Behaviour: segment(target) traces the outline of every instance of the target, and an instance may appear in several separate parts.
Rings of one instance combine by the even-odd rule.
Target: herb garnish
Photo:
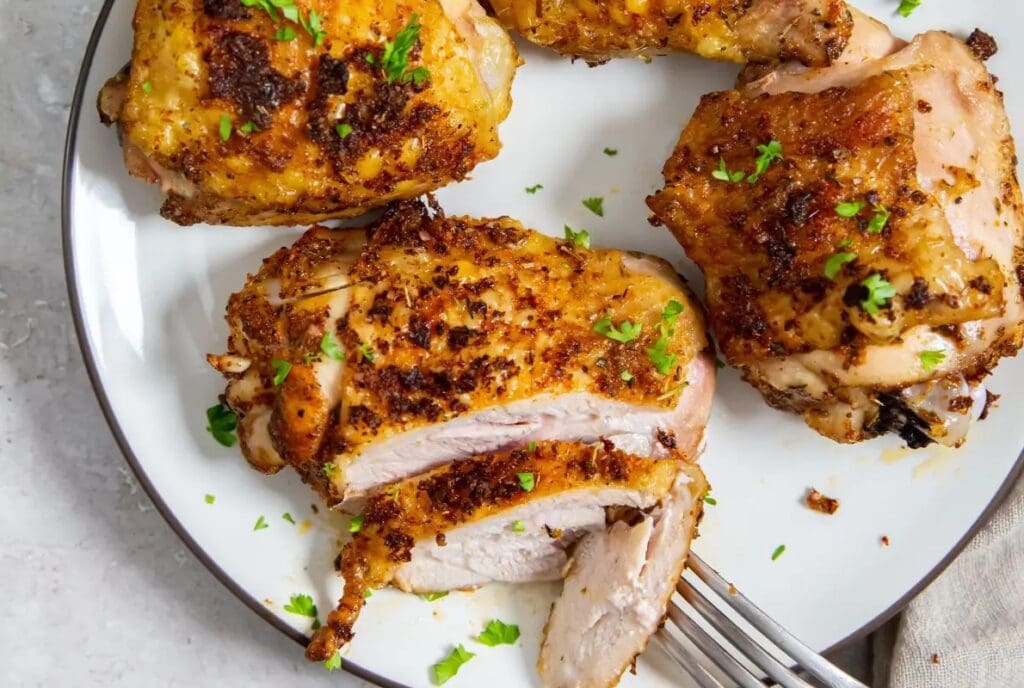
[[[461,666],[462,666],[476,655],[468,651],[459,643],[445,659],[433,665],[432,670],[435,685],[440,685],[448,681],[457,674]]]
[[[898,14],[906,18],[910,16],[921,4],[921,0],[901,0],[900,4],[897,10]]]
[[[703,500],[706,504],[714,506],[715,505],[717,505],[717,500],[711,496],[709,495],[704,495]]]
[[[335,130],[338,136],[343,140],[353,133],[353,127],[347,123],[340,123],[335,126]]]
[[[604,336],[620,343],[627,343],[637,338],[642,328],[641,324],[634,324],[628,320],[624,321],[618,329],[613,325],[611,316],[607,316],[598,320],[591,329],[596,333]]]
[[[420,31],[422,27],[418,22],[418,15],[414,13],[407,24],[396,35],[393,41],[387,41],[384,45],[384,49],[379,62],[381,69],[385,72],[388,84],[398,81],[402,83],[414,82],[417,86],[422,84],[429,76],[429,72],[423,67],[409,69],[409,54],[419,39]],[[376,60],[370,60],[371,55],[366,57],[371,64],[376,64]]]
[[[205,503],[209,505],[213,505],[214,504],[216,499],[215,495],[211,494],[206,494],[204,498]]]
[[[824,274],[829,280],[834,280],[844,265],[857,259],[857,254],[852,252],[837,252],[829,257],[826,261],[824,269]]]
[[[867,229],[868,233],[876,234],[881,232],[885,229],[890,217],[890,212],[883,206],[876,204],[874,207],[875,212],[868,224]]]
[[[143,92],[148,94],[152,92],[153,86],[150,81],[145,81],[141,86]]]
[[[253,531],[257,531],[268,528],[270,526],[266,522],[264,515],[260,515],[254,525]]]
[[[327,330],[320,341],[320,350],[331,359],[338,361],[344,360],[345,356],[345,352],[340,346],[333,332]]]
[[[786,549],[786,545],[782,544],[777,547],[773,552],[771,556],[772,561],[776,560],[784,553]]]
[[[591,246],[589,231],[583,229],[575,232],[570,226],[566,225],[564,227],[564,233],[565,239],[574,245],[588,250]]]
[[[600,217],[604,217],[603,201],[603,197],[591,197],[583,200],[582,204],[588,209],[596,215]]]
[[[275,374],[272,381],[274,386],[280,386],[287,378],[293,365],[289,362],[281,359],[271,359],[270,364],[275,372]]]
[[[231,118],[227,115],[221,115],[219,122],[219,136],[221,140],[226,142],[230,138],[233,128]]]
[[[521,519],[517,519],[513,521],[511,528],[512,532],[524,532],[526,528],[524,523]]]
[[[442,598],[446,597],[449,593],[448,591],[437,592],[425,593],[421,595],[422,599],[428,602],[433,602]]]
[[[620,379],[627,383],[631,382],[634,378],[633,374],[626,370],[622,370],[620,373]]]
[[[274,40],[285,42],[294,40],[298,34],[291,26],[285,26],[279,27],[273,36]]]
[[[850,218],[857,216],[867,204],[857,201],[838,203],[835,207],[835,212],[839,217]]]
[[[892,298],[896,295],[896,291],[892,284],[886,280],[878,273],[874,273],[859,284],[868,290],[868,295],[866,299],[862,300],[860,304],[863,310],[873,317],[877,316],[880,307],[886,306]]]
[[[363,524],[364,519],[364,515],[361,514],[354,517],[350,520],[349,527],[349,532],[354,534],[360,532]]]
[[[605,147],[603,152],[606,156],[613,157],[617,155],[619,151],[616,149]]]
[[[237,441],[236,431],[238,420],[238,415],[223,403],[219,403],[207,409],[206,414],[208,421],[207,430],[217,442],[226,447],[232,447]]]
[[[327,671],[332,672],[341,668],[342,660],[340,650],[323,662],[323,666]]]
[[[774,161],[779,160],[783,160],[782,150],[782,145],[779,141],[773,140],[766,144],[759,144],[756,148],[760,155],[755,159],[755,172],[747,177],[747,182],[751,184],[756,183]]]
[[[946,353],[942,350],[928,350],[920,353],[920,358],[923,370],[926,372],[931,372],[946,359]]]
[[[297,594],[291,596],[289,603],[283,606],[284,610],[293,614],[315,619],[318,617],[318,611],[311,596],[304,594]]]
[[[358,352],[361,358],[365,359],[366,361],[371,362],[375,359],[376,354],[372,347],[371,347],[369,343],[364,342],[359,344],[358,348]]]
[[[494,619],[488,623],[484,631],[475,638],[477,642],[490,647],[494,647],[501,644],[514,644],[520,636],[520,630],[518,626],[514,624],[506,624],[500,620]]]
[[[537,191],[543,189],[543,185],[538,183],[532,186],[525,188],[525,192],[532,195],[537,193]]]
[[[286,512],[282,514],[282,519],[288,522],[293,525],[297,523],[289,512]]]
[[[533,472],[519,472],[517,475],[519,483],[522,489],[527,492],[531,492],[535,487],[535,476]]]
[[[718,180],[733,183],[737,183],[741,182],[746,178],[746,174],[742,170],[734,171],[729,171],[724,159],[720,158],[718,169],[712,172],[712,177]]]

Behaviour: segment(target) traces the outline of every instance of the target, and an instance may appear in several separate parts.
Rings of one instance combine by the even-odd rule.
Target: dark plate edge
[[[163,518],[191,552],[213,575],[223,585],[246,606],[282,633],[303,647],[308,643],[308,637],[281,620],[260,602],[251,596],[212,559],[193,538],[170,509],[146,474],[123,433],[111,407],[98,372],[91,345],[86,335],[76,277],[76,268],[71,245],[72,226],[71,217],[71,176],[79,123],[87,84],[96,50],[111,10],[116,0],[104,0],[90,36],[78,75],[70,110],[62,164],[61,199],[61,226],[63,259],[69,299],[76,335],[91,385],[107,424],[120,450],[145,492]],[[344,659],[341,668],[357,677],[385,688],[409,688]]]
[[[221,568],[198,544],[174,515],[149,479],[123,434],[105,393],[85,331],[77,286],[75,264],[71,249],[71,170],[83,100],[96,48],[115,0],[104,0],[87,45],[80,69],[70,110],[62,166],[61,197],[61,225],[63,260],[69,298],[76,335],[90,381],[108,426],[122,454],[148,496],[167,523],[193,554],[222,584],[244,604],[275,628],[304,647],[308,638],[285,623],[249,594]],[[905,607],[946,569],[988,521],[1005,500],[1024,471],[1024,451],[1022,451],[1000,488],[979,517],[943,558],[920,581],[888,608],[858,629],[825,650],[822,654],[828,654],[839,650],[877,630]],[[341,665],[347,672],[385,688],[408,688],[344,660]]]

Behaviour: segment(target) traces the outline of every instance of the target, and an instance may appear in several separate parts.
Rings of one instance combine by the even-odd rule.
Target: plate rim
[[[71,185],[79,124],[87,85],[97,48],[113,6],[119,0],[104,0],[92,28],[79,69],[70,108],[61,168],[61,236],[64,272],[75,333],[90,383],[107,425],[124,459],[161,516],[187,548],[220,583],[248,608],[287,637],[304,647],[308,641],[307,636],[291,627],[251,595],[220,566],[199,544],[179,520],[150,480],[123,432],[108,398],[84,324],[72,238],[73,232],[72,223]],[[1010,494],[1018,479],[1024,475],[1024,448],[1003,482],[976,520],[932,569],[890,606],[860,627],[822,651],[823,655],[837,651],[875,631],[901,611],[947,568],[986,524]],[[342,661],[342,668],[357,677],[385,688],[409,688],[349,661]]]

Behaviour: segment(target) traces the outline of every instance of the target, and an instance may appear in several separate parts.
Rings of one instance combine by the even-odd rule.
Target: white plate
[[[279,628],[299,639],[310,624],[281,610],[292,593],[313,593],[323,615],[341,588],[331,569],[338,536],[329,517],[311,513],[312,494],[289,472],[268,479],[249,469],[234,450],[221,448],[206,434],[204,412],[224,386],[204,362],[204,353],[224,350],[226,333],[223,312],[227,297],[271,251],[296,239],[299,229],[179,228],[158,217],[158,190],[127,176],[113,132],[100,126],[92,104],[103,80],[122,66],[130,55],[132,1],[111,0],[105,5],[84,64],[69,131],[64,204],[65,258],[78,331],[97,392],[118,441],[155,502],[183,539],[231,590]],[[708,508],[696,550],[764,608],[819,650],[866,632],[894,613],[951,559],[998,501],[1023,462],[1017,460],[1024,443],[1024,360],[1003,362],[990,387],[1005,396],[988,421],[978,425],[963,450],[900,451],[890,438],[845,448],[820,438],[792,416],[770,410],[731,370],[723,373],[703,463],[719,504]],[[649,227],[643,197],[661,184],[660,168],[701,93],[729,87],[737,68],[682,56],[658,59],[652,64],[621,60],[592,70],[524,44],[525,65],[516,76],[513,113],[501,130],[506,145],[498,160],[479,166],[473,180],[440,193],[441,204],[451,213],[511,216],[556,235],[566,223],[589,229],[597,243],[652,252],[679,263],[683,254],[666,230]],[[481,649],[452,685],[534,686],[539,635],[555,586],[513,589],[497,586],[473,594],[457,593],[433,604],[389,590],[373,595],[345,658],[348,668],[410,686],[429,686],[429,667],[460,642],[477,651],[469,639],[492,617],[519,624],[524,632],[516,648]],[[927,0],[910,20],[893,15],[895,0],[860,3],[907,35],[932,25],[966,35],[980,18],[1003,48],[990,67],[998,74],[1019,133],[1024,131],[1023,47],[1013,40],[1024,23],[1024,3]],[[679,685],[677,676],[653,648],[623,685]],[[834,517],[820,516],[800,504],[809,485],[842,499]],[[594,195],[605,196],[605,218],[591,216],[579,201]],[[313,526],[292,526],[280,517],[286,511]],[[262,514],[271,527],[254,533],[253,524]],[[773,563],[771,553],[781,543],[788,549]],[[545,187],[534,196],[523,191],[537,182]],[[620,150],[615,158],[601,153],[606,145]]]

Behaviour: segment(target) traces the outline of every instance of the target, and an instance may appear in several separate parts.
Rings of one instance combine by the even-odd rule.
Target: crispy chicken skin
[[[500,148],[497,129],[510,110],[510,85],[519,58],[508,35],[472,0],[410,0],[402,2],[295,0],[299,23],[278,14],[278,22],[258,7],[246,7],[238,0],[140,0],[134,17],[135,41],[129,72],[111,78],[99,96],[100,117],[108,124],[116,121],[129,173],[160,186],[167,196],[160,213],[177,224],[294,225],[356,215],[393,200],[410,198],[466,177],[476,164],[494,157]],[[385,68],[386,43],[420,25],[405,62],[390,72]],[[322,16],[320,45],[303,26],[315,12]]]
[[[647,200],[657,219],[669,226],[705,275],[712,328],[725,354],[773,405],[800,413],[815,430],[840,441],[855,442],[889,430],[898,432],[914,447],[936,440],[951,445],[960,443],[986,397],[979,383],[1003,356],[1015,355],[1021,344],[1024,250],[1015,151],[1001,97],[985,67],[962,42],[943,32],[924,34],[908,45],[891,38],[881,25],[859,15],[858,37],[844,62],[823,70],[787,65],[735,91],[706,95],[665,167],[666,187]],[[782,154],[755,183],[723,181],[712,176],[723,162],[727,171],[753,171],[757,145],[781,142]],[[870,285],[891,285],[893,295],[872,295]]]
[[[543,439],[594,441],[605,436],[633,453],[656,456],[677,452],[695,458],[701,446],[714,386],[714,361],[708,349],[702,314],[670,267],[658,259],[614,250],[587,249],[525,229],[512,219],[478,220],[433,214],[419,202],[391,206],[368,231],[313,228],[291,247],[279,250],[229,303],[227,317],[231,333],[227,354],[208,358],[229,380],[225,401],[238,413],[242,453],[258,468],[270,473],[289,463],[332,504],[451,460]],[[642,327],[635,339],[625,344],[593,331],[596,323],[606,316],[618,327],[628,320]],[[663,343],[673,359],[662,375],[647,354],[665,330],[670,330]],[[273,384],[274,360],[290,362],[290,371],[278,387]],[[327,335],[345,352],[343,361],[326,355],[321,345]],[[669,328],[661,313],[672,301],[684,306]]]
[[[494,14],[504,26],[519,31],[530,41],[595,64],[619,56],[642,56],[670,52],[691,52],[707,58],[741,63],[795,60],[811,65],[828,64],[844,51],[852,26],[850,13],[842,0],[488,0]]]
[[[433,545],[443,551],[449,535],[497,520],[509,535],[504,544],[513,558],[517,547],[528,548],[515,542],[518,535],[527,543],[531,533],[545,529],[543,536],[554,543],[565,538],[558,515],[588,509],[598,517],[574,521],[593,533],[605,529],[605,508],[622,507],[629,513],[650,509],[669,496],[683,471],[688,477],[683,481],[698,495],[706,487],[697,466],[676,459],[654,460],[627,454],[604,445],[586,445],[581,443],[541,442],[532,450],[524,448],[469,458],[383,488],[367,499],[360,529],[342,551],[339,570],[346,581],[343,596],[322,627],[315,632],[306,652],[310,660],[325,660],[353,638],[353,626],[364,605],[366,591],[388,585],[415,559],[420,549]],[[524,488],[524,476],[533,481]],[[516,532],[517,522],[522,524],[523,532]],[[457,579],[443,589],[459,585]]]

